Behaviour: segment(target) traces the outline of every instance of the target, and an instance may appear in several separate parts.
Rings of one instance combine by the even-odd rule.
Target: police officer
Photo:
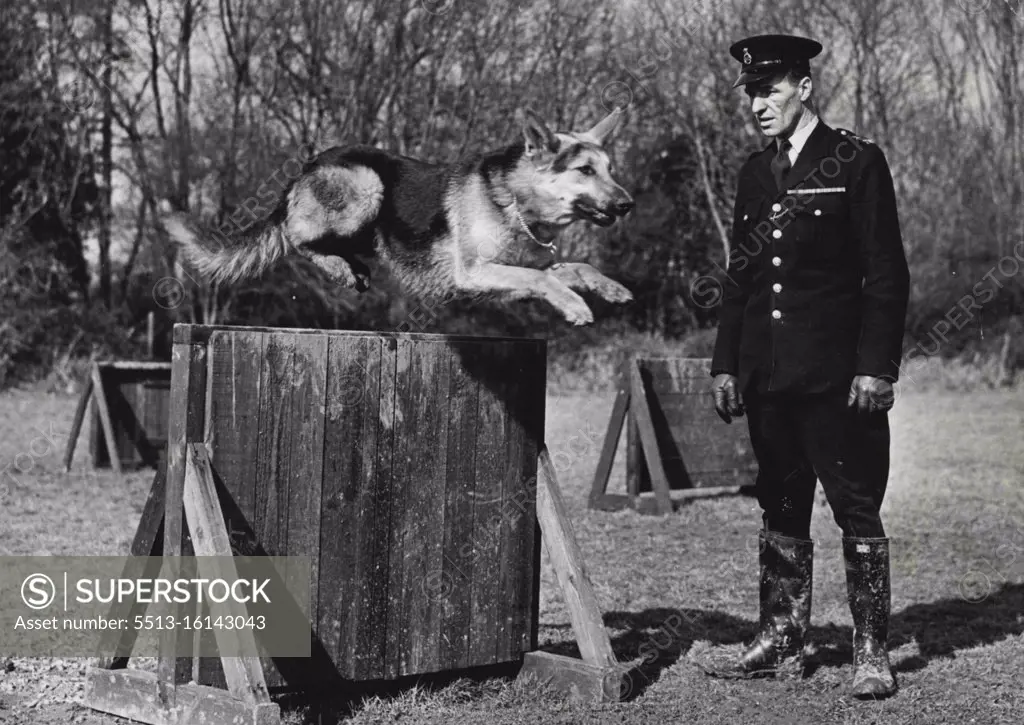
[[[879,513],[887,483],[890,443],[887,413],[894,402],[909,291],[909,275],[901,238],[892,178],[884,154],[874,143],[845,130],[830,128],[816,115],[809,61],[823,50],[817,41],[793,36],[765,35],[739,40],[729,51],[743,66],[734,87],[743,86],[755,121],[770,144],[750,156],[739,173],[732,240],[712,367],[715,408],[726,422],[745,414],[758,467],[756,490],[763,517],[761,536],[760,625],[759,636],[732,667],[734,675],[802,672],[804,639],[811,611],[813,545],[809,533],[815,485],[820,480],[843,538],[849,604],[854,624],[854,677],[852,695],[871,698],[891,695],[896,687],[886,650],[890,603],[889,548]]]

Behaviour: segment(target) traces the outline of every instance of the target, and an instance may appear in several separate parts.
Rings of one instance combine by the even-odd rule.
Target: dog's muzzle
[[[624,216],[632,210],[636,204],[631,200],[614,203],[606,207],[602,208],[580,201],[576,202],[575,209],[579,215],[600,226],[604,227],[609,226],[615,222],[616,218]]]

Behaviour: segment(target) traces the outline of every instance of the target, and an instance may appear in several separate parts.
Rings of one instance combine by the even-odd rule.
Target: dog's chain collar
[[[532,232],[523,218],[519,210],[515,195],[513,193],[512,198],[512,206],[513,212],[516,218],[529,237],[538,245],[546,248],[553,253],[557,250],[553,242],[544,243],[539,240]]]

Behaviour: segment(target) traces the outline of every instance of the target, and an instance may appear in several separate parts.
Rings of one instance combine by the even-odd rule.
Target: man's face
[[[788,137],[796,127],[802,113],[802,102],[809,97],[811,80],[806,77],[798,83],[794,83],[785,73],[773,77],[749,83],[745,87],[745,91],[750,99],[752,112],[764,136],[773,137],[779,136]]]

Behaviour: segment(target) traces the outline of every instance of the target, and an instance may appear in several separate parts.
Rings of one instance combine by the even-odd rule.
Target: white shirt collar
[[[809,137],[819,122],[819,117],[815,115],[808,124],[794,132],[788,139],[791,145],[789,152],[790,162],[794,163]]]

